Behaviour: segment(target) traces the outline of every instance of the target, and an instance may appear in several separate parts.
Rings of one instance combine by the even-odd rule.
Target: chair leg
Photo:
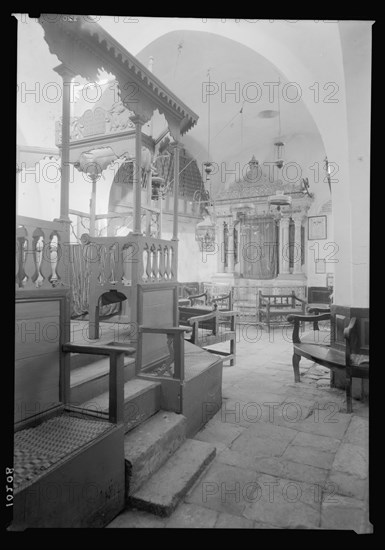
[[[299,365],[301,358],[301,356],[296,354],[293,354],[292,362],[293,366],[294,374],[294,378],[295,382],[300,382],[300,374]]]
[[[230,366],[234,366],[235,362],[236,348],[236,335],[234,338],[230,340],[230,353],[233,357],[230,361]]]
[[[89,338],[92,339],[98,339],[99,337],[99,306],[97,305],[93,307],[92,307],[90,303],[89,312]]]
[[[347,372],[346,377],[346,401],[347,413],[352,413],[352,379],[351,377]]]

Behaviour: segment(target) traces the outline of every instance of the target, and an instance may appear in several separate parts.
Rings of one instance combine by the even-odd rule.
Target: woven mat
[[[112,426],[109,422],[77,418],[63,414],[46,421],[35,427],[25,429],[15,433],[14,440],[14,488],[16,489],[42,475],[52,466],[82,446],[94,439]]]

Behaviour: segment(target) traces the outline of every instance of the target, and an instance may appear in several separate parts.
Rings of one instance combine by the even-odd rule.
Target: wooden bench
[[[293,344],[293,356],[292,360],[295,382],[300,382],[300,375],[299,364],[302,356],[314,362],[330,369],[344,370],[346,373],[346,394],[347,412],[352,413],[352,378],[356,377],[365,379],[369,379],[369,354],[364,353],[362,354],[353,353],[358,337],[357,319],[354,316],[344,330],[344,336],[346,343],[345,350],[337,349],[331,347],[330,342],[322,342],[311,336],[306,337],[301,341],[299,334],[300,323],[305,322],[313,322],[313,326],[314,330],[319,330],[318,322],[323,321],[331,320],[331,313],[323,313],[312,315],[300,315],[290,314],[286,319],[294,325],[292,338]]]
[[[202,306],[212,310],[217,306],[217,308],[224,311],[228,311],[232,310],[233,300],[231,290],[229,293],[217,295],[211,298],[209,297],[208,290],[200,294],[190,295],[182,301],[189,300],[190,307],[198,306]]]
[[[296,314],[300,313],[305,314],[306,301],[296,296],[294,291],[290,294],[274,295],[268,294],[264,294],[259,290],[258,297],[258,302],[257,306],[259,323],[265,323],[268,327],[269,333],[271,324],[276,324],[286,322],[288,314]]]

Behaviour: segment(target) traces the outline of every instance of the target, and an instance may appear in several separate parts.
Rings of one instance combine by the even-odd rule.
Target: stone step
[[[134,378],[127,381],[124,386],[124,418],[125,432],[128,432],[147,420],[154,415],[160,410],[161,394],[161,383]],[[107,391],[81,404],[80,407],[98,413],[107,413],[109,405],[109,393]]]
[[[124,443],[124,450],[126,470],[126,499],[131,494],[138,490],[143,483],[166,462],[169,457],[176,451],[185,440],[186,436],[186,428],[187,422],[185,416],[168,411],[161,410],[151,418],[137,427],[125,436]]]
[[[87,364],[83,365],[71,370],[71,403],[78,404],[88,401],[94,397],[108,391],[109,383],[109,358],[93,355],[89,357],[98,358]],[[135,358],[126,356],[124,363],[124,381],[126,382],[135,376]]]
[[[162,517],[169,517],[202,473],[215,457],[216,451],[215,447],[207,443],[191,439],[187,439],[185,442],[171,457],[142,487],[129,497],[128,503],[131,507],[149,512]]]

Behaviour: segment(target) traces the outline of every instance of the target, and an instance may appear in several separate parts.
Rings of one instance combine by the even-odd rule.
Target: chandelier
[[[275,153],[275,164],[279,170],[284,166],[284,150],[285,144],[281,137],[281,124],[280,101],[280,78],[278,81],[278,96],[277,100],[278,106],[278,137],[274,144],[276,148]]]

